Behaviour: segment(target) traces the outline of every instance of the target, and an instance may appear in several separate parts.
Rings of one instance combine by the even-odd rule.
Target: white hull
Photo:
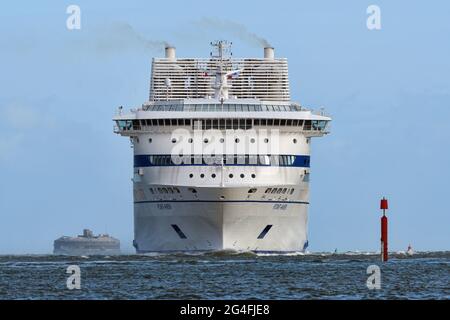
[[[135,243],[137,252],[168,251],[224,250],[228,249],[242,251],[304,251],[307,240],[307,202],[291,200],[286,201],[274,200],[247,200],[175,200],[139,202],[135,203]],[[211,192],[218,192],[222,189],[217,188]],[[267,232],[262,236],[263,231],[268,228]]]

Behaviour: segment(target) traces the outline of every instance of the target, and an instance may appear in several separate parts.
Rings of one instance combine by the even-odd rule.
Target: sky
[[[116,1],[12,1],[3,4],[0,13],[0,254],[51,253],[54,239],[62,235],[76,235],[87,227],[98,233],[106,232],[120,239],[124,252],[132,252],[133,226],[132,183],[132,151],[129,140],[114,134],[112,118],[117,106],[136,107],[148,100],[151,58],[163,56],[163,42],[177,46],[177,55],[181,57],[208,57],[212,40],[225,39],[233,42],[233,57],[260,57],[264,54],[258,40],[263,39],[275,47],[275,56],[288,58],[292,99],[313,110],[322,107],[333,118],[330,135],[312,141],[309,229],[309,251],[379,251],[379,200],[384,195],[389,201],[390,250],[405,250],[409,243],[417,250],[450,250],[450,169],[450,40],[450,1],[386,1],[317,1]],[[81,29],[69,30],[66,26],[67,6],[77,4],[81,10]],[[374,4],[380,7],[381,30],[367,29],[367,7]]]

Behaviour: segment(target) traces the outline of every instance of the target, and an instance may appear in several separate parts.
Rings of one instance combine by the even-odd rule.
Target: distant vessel
[[[88,255],[113,255],[120,254],[120,241],[106,234],[102,234],[95,236],[92,231],[88,229],[84,229],[83,234],[76,237],[63,236],[54,241],[54,254],[61,255],[75,255],[79,256]]]
[[[290,100],[287,59],[274,57],[274,49],[266,46],[263,58],[231,58],[230,43],[226,41],[211,43],[218,51],[209,58],[176,58],[174,47],[166,47],[166,57],[153,59],[149,101],[125,114],[120,106],[115,117],[115,132],[131,139],[131,145],[134,150],[134,239],[133,244],[138,253],[157,251],[232,250],[255,251],[304,251],[308,245],[307,232],[307,209],[309,204],[310,154],[311,139],[327,134],[330,120],[323,112],[314,112]]]
[[[414,252],[411,245],[409,244],[408,248],[406,252],[406,255],[411,256],[415,253]]]

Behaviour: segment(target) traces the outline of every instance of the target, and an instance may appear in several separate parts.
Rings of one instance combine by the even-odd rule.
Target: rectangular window
[[[304,126],[304,130],[311,130],[311,120],[305,120]]]
[[[212,125],[212,120],[210,119],[206,119],[205,122],[205,129],[207,130],[211,129]]]

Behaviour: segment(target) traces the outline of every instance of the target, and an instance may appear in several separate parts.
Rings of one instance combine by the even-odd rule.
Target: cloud
[[[28,138],[36,135],[36,131],[45,127],[51,126],[52,122],[50,118],[45,114],[27,104],[15,102],[0,104],[0,161],[12,158],[22,150],[23,146]]]
[[[10,156],[17,153],[23,143],[24,138],[23,134],[17,133],[10,133],[8,134],[2,134],[0,138],[0,161],[6,160],[6,159],[10,158]]]
[[[2,108],[1,114],[0,112],[1,118],[3,123],[7,126],[13,129],[28,129],[37,126],[39,123],[39,113],[35,110],[27,106],[20,104],[15,104],[15,103]]]

